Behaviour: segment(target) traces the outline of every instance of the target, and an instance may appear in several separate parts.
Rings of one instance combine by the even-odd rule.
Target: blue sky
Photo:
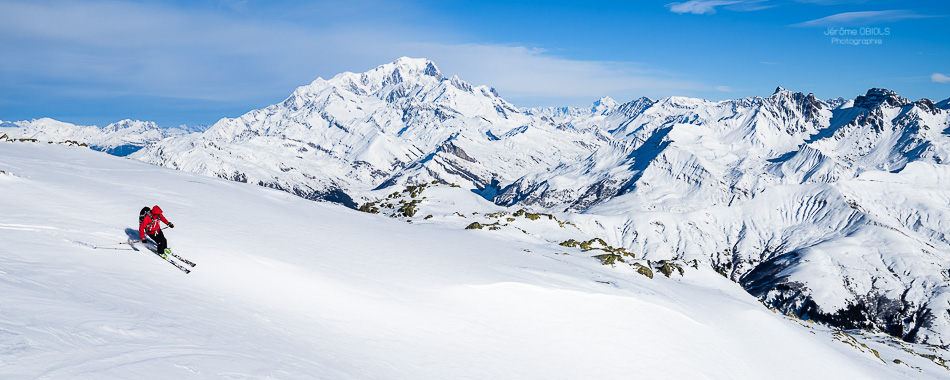
[[[813,0],[569,1],[385,1],[375,0],[319,1],[196,0],[184,1],[10,1],[0,0],[0,120],[12,121],[48,117],[79,124],[105,125],[126,118],[155,121],[164,126],[211,124],[223,117],[231,117],[284,100],[296,87],[346,71],[361,72],[404,56],[431,58],[445,75],[456,75],[472,84],[491,86],[516,106],[585,106],[605,95],[624,102],[640,97],[690,96],[714,100],[770,95],[777,85],[823,98],[854,97],[873,87],[887,87],[910,99],[950,97],[950,6],[947,2]]]

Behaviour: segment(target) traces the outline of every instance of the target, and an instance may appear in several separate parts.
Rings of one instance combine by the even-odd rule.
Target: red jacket
[[[162,210],[157,206],[152,208],[150,213],[145,216],[139,228],[140,238],[145,240],[145,234],[153,235],[158,233],[160,229],[159,220],[167,225],[170,224],[166,218],[162,215]]]

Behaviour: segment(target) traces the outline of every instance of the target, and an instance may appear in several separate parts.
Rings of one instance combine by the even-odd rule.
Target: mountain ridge
[[[47,118],[41,118],[28,121],[8,122],[0,121],[0,135],[7,135],[11,138],[22,138],[53,142],[61,142],[70,140],[86,144],[93,149],[120,156],[125,156],[133,153],[148,144],[167,138],[202,132],[205,128],[200,126],[196,127],[189,127],[185,126],[170,128],[161,128],[155,122],[126,119],[102,127],[96,126],[82,126]]]

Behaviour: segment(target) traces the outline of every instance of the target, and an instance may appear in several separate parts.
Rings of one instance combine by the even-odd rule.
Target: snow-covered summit
[[[907,99],[900,96],[894,91],[882,88],[873,88],[868,90],[865,95],[858,96],[855,100],[854,106],[864,108],[870,109],[880,105],[886,105],[892,107],[898,107],[910,104],[910,103]]]
[[[425,59],[418,59],[403,57],[393,62],[379,66],[369,71],[362,73],[347,72],[339,74],[328,80],[319,78],[308,85],[299,87],[293,94],[304,97],[320,93],[328,87],[336,87],[360,95],[377,94],[384,98],[393,91],[382,91],[386,86],[393,90],[406,83],[411,87],[429,85],[442,81],[444,77],[432,61]]]
[[[565,158],[551,154],[552,150],[581,154],[589,149],[577,142],[592,138],[551,138],[548,134],[566,134],[572,132],[557,131],[554,124],[526,114],[499,97],[488,87],[471,85],[456,77],[445,78],[430,60],[402,58],[364,73],[344,73],[327,80],[320,79],[298,89],[283,102],[233,119],[222,119],[204,134],[149,148],[136,156],[143,160],[209,175],[246,181],[288,190],[311,198],[337,197],[343,193],[352,196],[388,183],[411,181],[418,176],[468,184],[474,187],[485,187],[494,179],[512,181],[538,165],[553,166],[564,162]],[[516,149],[492,141],[531,141],[537,137],[549,140],[552,146],[535,147],[520,143]],[[524,154],[502,158],[504,151]]]
[[[591,108],[591,113],[595,115],[603,115],[613,111],[621,105],[610,97],[604,97],[594,102]]]

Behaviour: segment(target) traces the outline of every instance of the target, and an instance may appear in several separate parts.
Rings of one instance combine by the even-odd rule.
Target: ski
[[[163,256],[162,253],[153,250],[151,244],[146,244],[146,249],[152,252],[164,260],[170,263],[187,274],[190,273],[190,270],[186,268],[167,255],[170,255],[193,268],[196,264],[180,256],[173,252],[169,249],[167,249],[167,254]]]
[[[196,264],[184,258],[169,250],[169,252],[167,252],[177,259],[190,266],[190,267],[194,267],[197,265]]]
[[[155,254],[164,260],[170,263],[182,271],[186,274],[190,273],[190,270],[186,268],[171,258],[167,257],[168,256],[163,256],[159,253],[153,251]]]

